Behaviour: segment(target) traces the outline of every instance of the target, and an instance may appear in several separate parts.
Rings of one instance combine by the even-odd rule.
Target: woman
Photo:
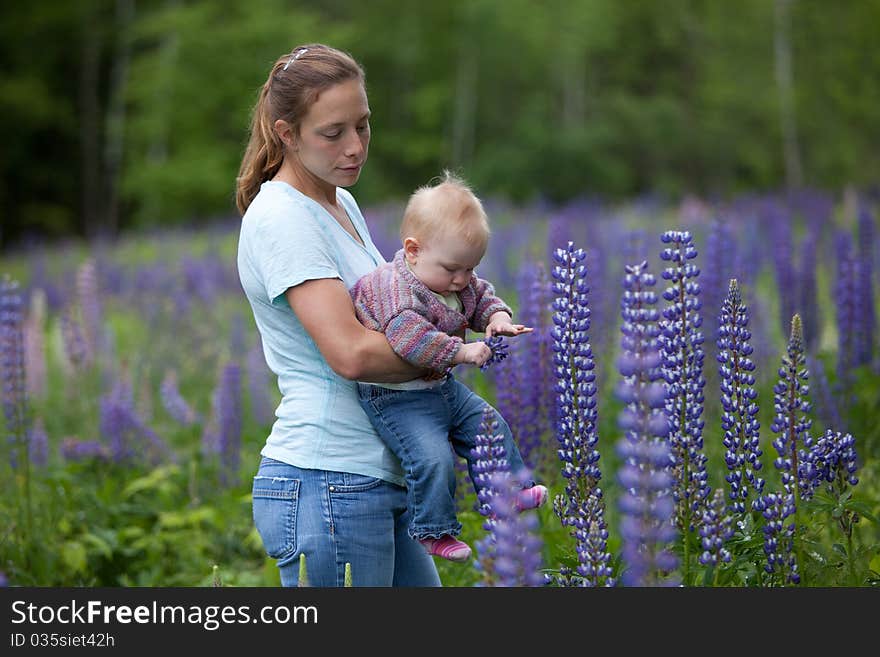
[[[395,355],[383,334],[368,330],[357,320],[348,290],[360,277],[385,261],[374,245],[355,199],[343,188],[355,184],[367,157],[370,138],[369,109],[362,68],[347,54],[322,44],[302,45],[275,62],[254,109],[250,138],[237,179],[237,204],[243,215],[238,254],[238,272],[262,338],[267,364],[277,376],[282,398],[253,483],[253,518],[268,554],[277,560],[283,586],[297,586],[300,553],[305,555],[310,586],[342,586],[346,562],[351,564],[354,586],[440,586],[433,559],[407,533],[406,493],[401,465],[378,437],[359,404],[355,379],[398,383],[425,374]]]

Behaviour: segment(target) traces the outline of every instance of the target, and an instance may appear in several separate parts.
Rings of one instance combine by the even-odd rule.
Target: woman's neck
[[[314,176],[303,167],[290,162],[289,158],[285,158],[272,180],[284,182],[290,185],[302,193],[322,205],[333,207],[337,206],[336,186],[328,183]]]

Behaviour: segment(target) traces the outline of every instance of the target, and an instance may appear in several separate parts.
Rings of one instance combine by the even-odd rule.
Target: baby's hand
[[[526,333],[532,332],[533,328],[525,326],[521,324],[513,324],[510,320],[498,319],[490,322],[486,327],[485,334],[487,338],[497,335],[510,336],[517,336]]]
[[[485,342],[479,341],[470,343],[462,344],[456,353],[453,360],[453,364],[471,364],[481,366],[491,357],[492,353],[491,349]]]

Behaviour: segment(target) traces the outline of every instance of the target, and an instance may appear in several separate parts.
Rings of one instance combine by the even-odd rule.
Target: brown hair
[[[428,240],[437,235],[455,235],[467,243],[485,248],[489,240],[490,230],[487,216],[479,199],[463,180],[448,171],[444,171],[443,175],[436,184],[420,187],[412,194],[405,209],[400,231],[401,240],[411,236],[423,240]]]
[[[323,44],[306,44],[298,47],[275,62],[267,80],[263,85],[253,111],[249,138],[236,181],[236,204],[242,215],[258,192],[261,184],[275,175],[283,161],[284,145],[274,129],[274,122],[279,119],[287,121],[294,130],[298,130],[299,124],[322,91],[336,84],[352,79],[364,80],[364,70],[349,54]]]

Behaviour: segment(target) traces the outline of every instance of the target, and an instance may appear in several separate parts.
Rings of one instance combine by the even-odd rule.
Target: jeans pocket
[[[341,473],[341,477],[334,480],[330,488],[330,493],[357,493],[371,490],[379,486],[383,483],[381,479],[372,476],[349,473]]]
[[[255,476],[252,491],[254,523],[260,535],[267,553],[270,557],[278,559],[288,555],[296,550],[296,526],[300,480],[296,479],[279,477]]]

